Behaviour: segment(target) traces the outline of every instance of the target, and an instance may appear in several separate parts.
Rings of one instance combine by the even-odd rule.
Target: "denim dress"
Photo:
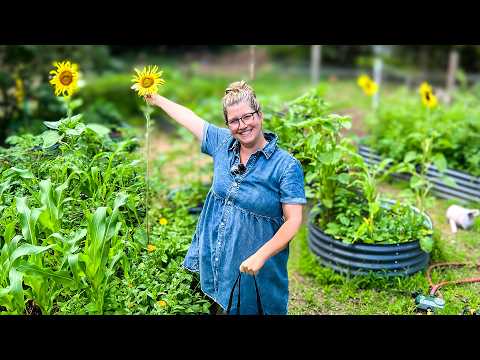
[[[213,157],[214,165],[213,183],[208,193],[183,265],[188,270],[200,273],[200,285],[203,292],[226,310],[231,290],[238,275],[240,264],[272,238],[284,222],[282,204],[305,204],[304,177],[300,162],[287,152],[277,146],[277,136],[270,132],[263,132],[268,142],[263,149],[259,149],[251,155],[246,164],[246,171],[242,174],[232,174],[231,167],[240,162],[240,145],[227,129],[205,122],[202,136],[201,151]],[[288,246],[280,252],[267,260],[256,276],[260,296],[265,314],[287,314],[288,306],[288,282],[287,263],[289,251]],[[257,300],[253,276],[242,272],[241,283],[240,314],[257,314]],[[234,293],[231,313],[236,314],[238,284]]]

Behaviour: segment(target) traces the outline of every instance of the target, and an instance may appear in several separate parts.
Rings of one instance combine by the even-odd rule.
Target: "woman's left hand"
[[[256,275],[261,268],[263,267],[265,260],[257,253],[255,253],[244,261],[242,263],[240,266],[240,272],[244,272],[249,274],[252,275]]]

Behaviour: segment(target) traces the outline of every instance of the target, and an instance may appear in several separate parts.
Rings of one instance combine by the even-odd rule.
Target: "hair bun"
[[[237,82],[232,83],[227,87],[225,91],[225,95],[229,94],[230,93],[238,93],[242,91],[245,91],[253,93],[253,89],[248,85],[246,81],[242,80]]]

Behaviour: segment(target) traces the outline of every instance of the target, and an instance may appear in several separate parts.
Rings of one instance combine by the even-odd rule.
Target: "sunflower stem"
[[[146,225],[147,245],[150,244],[150,239],[149,216],[149,207],[150,209],[149,203],[150,199],[149,198],[149,185],[150,165],[149,167],[150,159],[150,139],[149,135],[150,127],[150,114],[152,110],[147,103],[144,113],[146,120],[146,176],[145,180],[146,186]]]
[[[67,111],[67,117],[70,122],[70,120],[72,115],[71,100],[70,96],[66,96],[68,97],[64,97],[66,107]]]

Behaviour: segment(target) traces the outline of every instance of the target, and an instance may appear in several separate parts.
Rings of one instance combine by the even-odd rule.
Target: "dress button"
[[[214,260],[218,261],[218,257]]]

